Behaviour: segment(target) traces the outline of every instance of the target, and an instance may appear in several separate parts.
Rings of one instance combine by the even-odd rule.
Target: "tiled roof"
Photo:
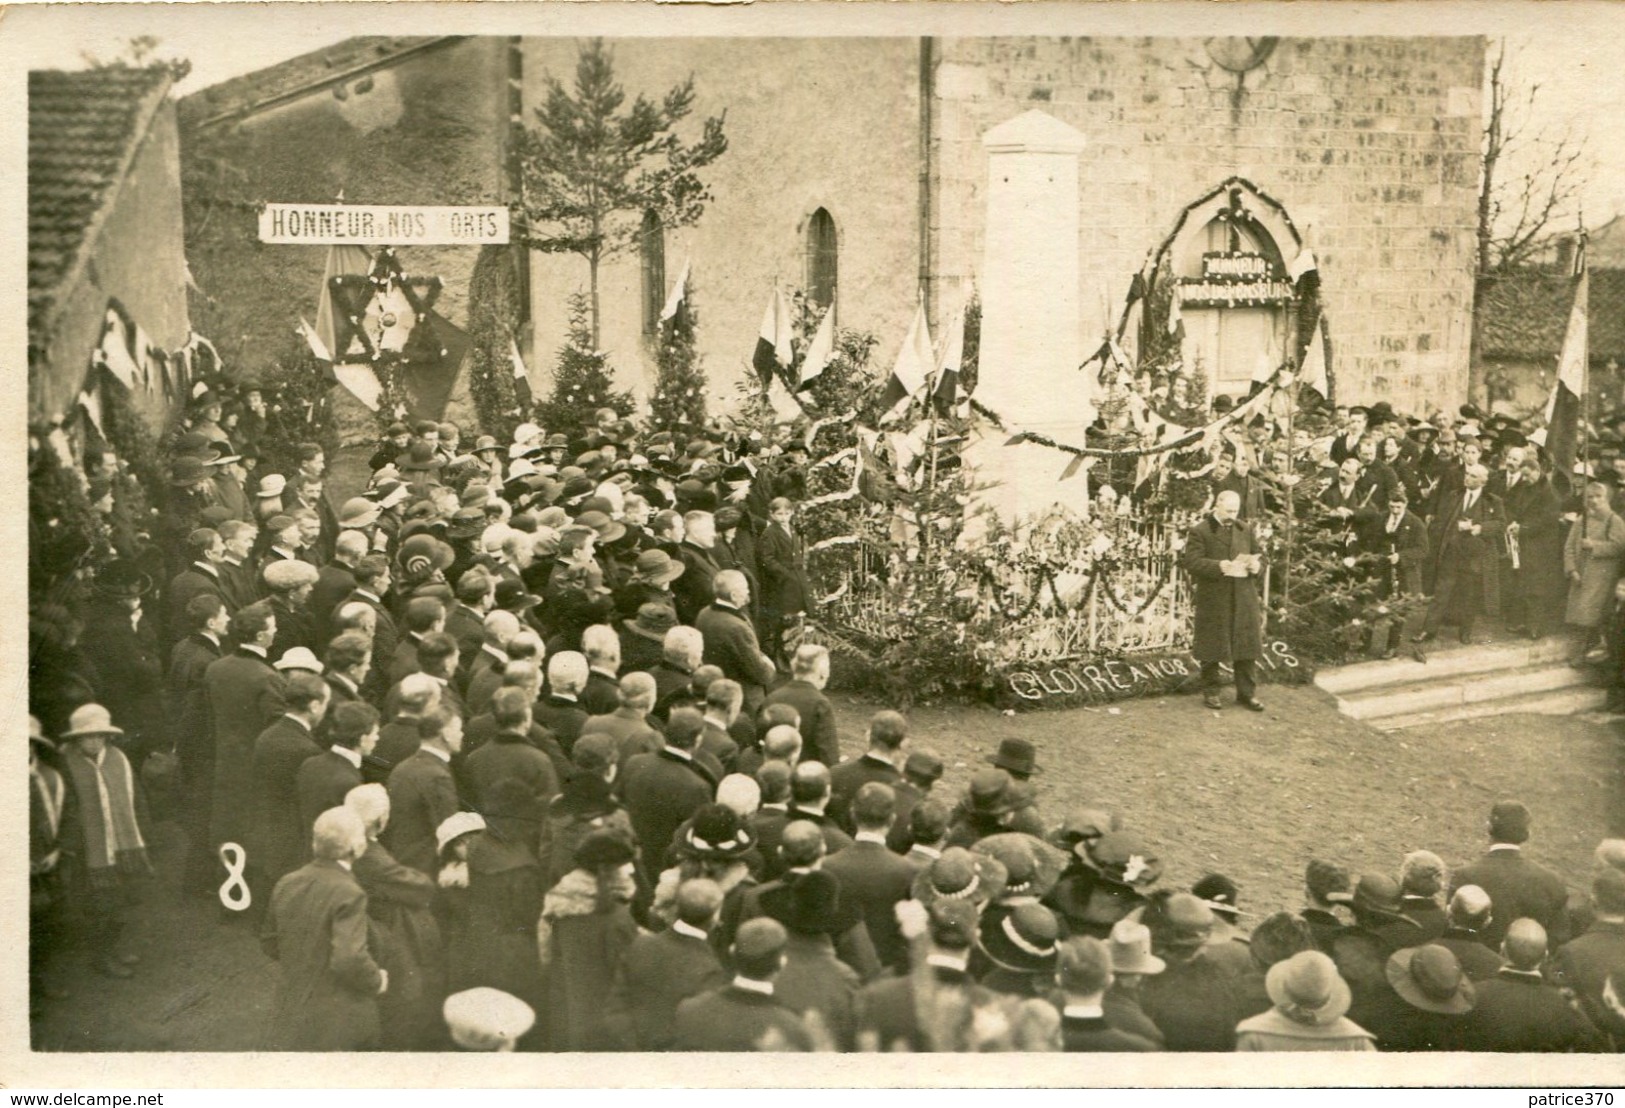
[[[385,67],[402,54],[411,53],[438,42],[455,40],[440,36],[362,36],[349,39],[202,89],[181,99],[179,110],[183,124],[190,126],[225,115],[250,112],[260,105],[295,92],[368,70]]]
[[[1477,307],[1482,355],[1488,360],[1549,362],[1560,352],[1573,299],[1573,279],[1545,270],[1523,270],[1511,274],[1480,279]],[[1593,267],[1590,271],[1588,338],[1592,362],[1614,359],[1625,365],[1625,269]]]
[[[76,72],[38,71],[29,72],[28,126],[28,286],[30,327],[44,320],[63,280],[70,275],[110,194],[115,191],[172,80],[165,69],[104,68]]]

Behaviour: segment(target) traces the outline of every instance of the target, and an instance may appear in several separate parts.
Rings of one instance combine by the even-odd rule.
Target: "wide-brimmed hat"
[[[276,473],[265,474],[260,480],[256,493],[256,498],[262,500],[266,499],[281,498],[286,490],[286,479],[282,474]]]
[[[763,913],[784,925],[788,930],[806,934],[841,934],[861,921],[861,912],[850,898],[843,897],[840,883],[833,875],[815,870],[785,883],[764,888],[760,894],[759,904]]]
[[[558,499],[565,504],[576,503],[592,495],[596,488],[596,483],[590,478],[583,475],[566,477]]]
[[[974,853],[963,848],[954,847],[947,849],[917,874],[912,886],[912,898],[927,905],[938,899],[966,900],[979,906],[1002,894],[1007,875],[1002,864],[989,855]]]
[[[113,724],[111,714],[104,706],[94,703],[89,703],[76,708],[70,716],[67,729],[59,737],[65,742],[84,737],[124,735],[124,731]]]
[[[1404,948],[1391,955],[1386,966],[1386,974],[1390,984],[1400,996],[1413,1006],[1428,1011],[1449,1014],[1461,1014],[1472,1010],[1476,1003],[1475,988],[1462,970],[1456,955],[1448,948],[1435,942],[1421,946]]]
[[[1351,902],[1354,910],[1396,917],[1403,917],[1402,892],[1398,881],[1385,874],[1371,873],[1362,875],[1358,880]]]
[[[1290,1020],[1308,1026],[1325,1026],[1333,1023],[1346,1014],[1351,1002],[1351,992],[1332,959],[1321,951],[1307,950],[1271,965],[1266,974],[1265,989],[1272,1003]]]
[[[273,665],[278,671],[303,670],[318,674],[323,673],[323,665],[309,648],[297,646],[286,651]]]
[[[1043,898],[1054,888],[1066,865],[1067,855],[1029,833],[1007,832],[983,837],[971,847],[972,852],[995,858],[1005,869],[1006,880],[1001,897],[1021,896]]]
[[[1011,911],[991,911],[984,913],[978,927],[978,946],[989,959],[1002,968],[1021,973],[1036,973],[1054,970],[1058,957],[1059,924],[1053,912],[1039,904],[1024,904]]]
[[[1166,962],[1152,953],[1150,931],[1144,924],[1132,919],[1124,918],[1112,926],[1108,945],[1114,974],[1160,975],[1166,968]]]
[[[549,450],[561,449],[564,450],[569,450],[569,441],[567,436],[562,433],[553,433],[548,436],[542,445],[544,449]]]
[[[396,465],[402,473],[412,472],[435,471],[441,469],[445,463],[433,444],[423,440],[412,442],[406,454],[397,458]]]
[[[671,558],[665,551],[658,549],[649,549],[640,553],[636,560],[633,572],[639,580],[662,585],[668,584],[680,577],[686,571],[686,564],[679,560]]]
[[[449,816],[438,825],[436,832],[437,852],[443,852],[451,843],[465,835],[483,830],[486,825],[484,818],[476,812],[461,811]]]
[[[540,602],[541,598],[527,591],[522,581],[504,577],[497,582],[493,602],[496,609],[519,613],[533,607]]]
[[[622,625],[630,632],[663,645],[667,632],[678,625],[677,613],[670,607],[659,603],[652,602],[640,605],[635,620],[623,620]]]
[[[496,438],[489,435],[482,435],[477,438],[473,451],[476,455],[488,452],[500,452],[501,447]]]
[[[1032,787],[1017,782],[1005,771],[998,769],[980,770],[972,775],[967,792],[970,810],[978,815],[999,815],[1032,805],[1033,795]]]
[[[1142,890],[1153,884],[1160,878],[1162,871],[1160,860],[1148,844],[1136,833],[1129,831],[1112,831],[1102,836],[1088,847],[1089,860],[1105,881],[1132,889]]]
[[[514,461],[509,469],[504,483],[513,484],[525,481],[528,478],[538,474],[538,469],[527,459],[521,458]]]
[[[56,744],[44,735],[42,723],[36,716],[29,715],[29,722],[28,741],[51,750],[56,750]]]
[[[150,576],[139,571],[134,564],[126,560],[116,558],[101,567],[94,576],[94,587],[100,592],[109,596],[124,598],[144,596],[152,590],[153,582]]]
[[[683,851],[696,859],[725,860],[741,857],[754,847],[755,840],[748,827],[744,826],[736,812],[725,805],[719,803],[705,805],[696,812],[682,843]]]
[[[1070,811],[1061,824],[1051,835],[1050,840],[1053,844],[1076,855],[1092,867],[1094,862],[1088,857],[1088,847],[1119,826],[1118,818],[1108,808],[1080,807]]]
[[[176,487],[194,487],[209,478],[208,464],[201,458],[189,455],[176,457],[171,464],[169,483]]]
[[[624,525],[614,520],[604,512],[586,511],[577,516],[576,521],[578,525],[590,528],[596,533],[600,543],[609,544],[621,538],[627,533]]]
[[[1391,405],[1388,401],[1379,401],[1371,406],[1368,413],[1368,424],[1374,427],[1387,422],[1396,422],[1398,418]]]
[[[1031,776],[1041,772],[1036,761],[1036,751],[1033,743],[1025,739],[1015,738],[1007,738],[1002,740],[996,753],[986,758],[988,762],[1017,776]]]
[[[1155,945],[1164,950],[1186,951],[1203,946],[1211,936],[1215,915],[1203,900],[1190,893],[1173,893],[1153,899],[1143,919],[1152,932]]]
[[[364,497],[354,497],[344,502],[339,513],[338,524],[341,529],[365,528],[376,522],[382,513],[382,509],[379,504]]]

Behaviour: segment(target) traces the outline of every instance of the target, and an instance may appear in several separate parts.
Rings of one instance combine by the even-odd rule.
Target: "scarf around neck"
[[[133,774],[129,763],[121,751],[110,745],[105,747],[100,762],[93,761],[77,751],[70,751],[63,759],[74,791],[80,799],[78,814],[85,845],[84,865],[93,876],[114,869],[144,871],[149,870],[145,845],[136,816]]]

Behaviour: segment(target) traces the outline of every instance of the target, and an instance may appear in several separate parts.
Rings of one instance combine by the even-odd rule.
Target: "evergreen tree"
[[[612,408],[624,417],[633,407],[630,391],[615,391],[607,355],[593,348],[588,299],[579,292],[570,298],[569,338],[559,352],[553,389],[549,399],[538,407],[539,422],[551,433],[560,433],[574,437],[593,425],[595,412],[600,408]]]
[[[673,317],[659,325],[656,386],[651,401],[651,426],[656,430],[685,431],[701,428],[706,420],[706,378],[701,365],[702,356],[696,346],[697,315],[693,304],[694,286],[691,276],[682,301]]]
[[[547,76],[545,101],[534,110],[540,127],[523,132],[521,147],[523,190],[519,214],[526,247],[550,253],[576,253],[588,262],[590,283],[589,345],[596,348],[600,335],[599,264],[637,246],[646,213],[653,213],[663,230],[694,224],[711,197],[699,172],[727,150],[722,116],[705,119],[699,139],[685,145],[672,129],[692,112],[695,92],[692,76],[667,91],[657,103],[639,94],[623,114],[626,92],[615,80],[613,54],[596,38],[580,49],[573,88],[568,91],[556,77]]]

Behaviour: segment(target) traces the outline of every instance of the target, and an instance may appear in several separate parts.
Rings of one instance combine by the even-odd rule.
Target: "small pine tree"
[[[691,277],[682,301],[671,320],[661,323],[656,337],[658,370],[655,389],[651,399],[651,425],[654,430],[687,431],[702,428],[706,419],[706,392],[707,380],[701,365],[702,356],[696,346],[697,315],[694,308],[694,285]]]
[[[513,252],[501,247],[483,247],[470,283],[470,332],[472,340],[470,384],[481,430],[506,442],[519,422],[528,416],[514,387],[511,348],[520,313],[519,290]]]
[[[633,404],[630,391],[614,391],[607,355],[592,348],[591,314],[588,298],[578,292],[570,298],[569,338],[559,352],[552,394],[538,409],[541,424],[550,432],[575,436],[594,423],[594,414],[599,408],[610,407],[624,416],[632,410]]]

